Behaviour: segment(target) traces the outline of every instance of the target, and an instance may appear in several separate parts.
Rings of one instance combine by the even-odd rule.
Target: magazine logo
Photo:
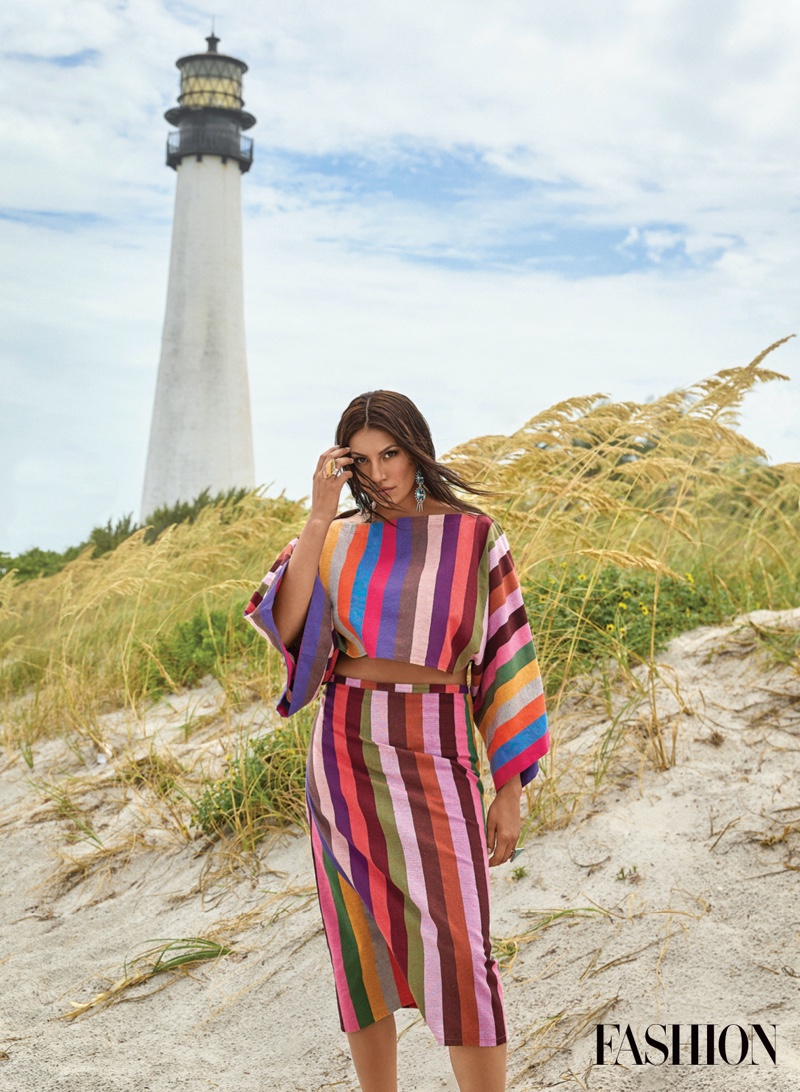
[[[638,1039],[631,1025],[609,1024],[597,1024],[596,1029],[596,1065],[642,1066],[647,1065],[742,1065],[777,1064],[777,1024],[728,1025],[702,1024],[651,1024],[645,1030],[643,1039]]]

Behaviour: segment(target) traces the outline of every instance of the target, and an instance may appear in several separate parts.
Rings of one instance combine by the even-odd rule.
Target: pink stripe
[[[433,757],[441,753],[441,738],[439,713],[440,705],[439,694],[422,694],[422,724],[424,747],[425,753]]]
[[[531,641],[531,637],[528,627],[522,625],[505,643],[498,648],[496,654],[482,675],[480,686],[483,692],[487,693],[495,680],[498,670],[505,664],[510,661],[517,652]]]
[[[344,729],[347,713],[347,692],[345,688],[337,687],[333,717],[334,729],[332,734],[339,780],[339,790],[347,811],[352,837],[347,841],[349,851],[350,846],[360,848],[369,861],[369,835],[364,815],[358,803],[355,775],[347,743],[347,735]],[[359,891],[359,895],[365,906],[371,905],[372,883],[370,878],[370,888],[369,892]],[[347,879],[354,888],[352,863],[348,854]],[[326,810],[327,815],[332,817],[335,812]]]
[[[476,887],[475,867],[466,826],[461,817],[462,805],[456,786],[453,764],[449,759],[435,758],[434,765],[446,813],[457,864],[460,894],[470,942],[475,996],[479,1025],[479,1039],[481,1044],[495,1045],[495,1025],[491,991],[488,982],[483,954],[484,948],[479,899]],[[438,727],[439,719],[436,708],[431,704],[428,712],[423,708],[426,750],[429,736],[439,741]],[[483,830],[483,815],[476,779],[470,774],[471,797],[478,829]],[[488,859],[485,852],[483,864],[487,894],[489,889]],[[456,728],[463,728],[461,718]],[[455,892],[448,892],[448,898],[452,898]],[[465,731],[472,730],[468,724]]]
[[[443,535],[444,521],[436,520],[429,523],[425,558],[418,585],[411,651],[408,658],[411,663],[426,665],[429,648],[430,629],[434,605],[434,595]]]
[[[496,540],[494,544],[490,549],[488,555],[490,571],[496,567],[501,559],[509,552],[510,548],[505,534],[501,534]]]
[[[508,761],[493,774],[493,780],[495,787],[499,787],[516,774],[530,766],[547,752],[549,745],[549,732],[547,732],[519,755]]]
[[[504,623],[511,614],[520,607],[524,605],[521,589],[518,586],[510,591],[501,605],[490,615],[489,622],[489,637],[491,638],[494,634]]]
[[[424,1013],[424,1018],[439,1043],[444,1037],[442,1010],[441,971],[437,943],[437,931],[429,911],[419,846],[413,835],[414,823],[405,787],[394,748],[387,746],[383,764],[396,821],[396,829],[404,857],[408,882],[408,898],[419,908],[421,937],[424,955],[424,999],[414,998]],[[388,739],[388,702],[373,703],[371,720],[374,741],[377,729],[382,738]]]
[[[334,973],[335,985],[345,1031],[358,1031],[359,1026],[356,1014],[350,998],[348,982],[344,967],[336,909],[324,864],[322,844],[315,824],[312,820],[311,829],[312,850],[317,869],[319,902],[325,926],[325,934],[329,945]]]

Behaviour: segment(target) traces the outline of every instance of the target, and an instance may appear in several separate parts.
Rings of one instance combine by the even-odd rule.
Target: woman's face
[[[379,429],[363,428],[354,433],[349,440],[350,452],[356,469],[362,477],[362,486],[369,495],[374,496],[379,505],[390,505],[394,508],[400,507],[409,511],[415,511],[414,491],[416,467],[403,449],[391,435]],[[372,480],[373,486],[368,486],[363,480],[364,476]]]

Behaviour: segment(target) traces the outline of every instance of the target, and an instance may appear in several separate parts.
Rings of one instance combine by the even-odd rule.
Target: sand
[[[526,1090],[560,1086],[624,1092],[661,1088],[797,1090],[800,1081],[800,667],[774,664],[754,640],[752,625],[800,629],[800,611],[755,613],[729,626],[696,630],[675,640],[661,657],[656,713],[676,763],[658,772],[648,757],[648,696],[621,685],[607,708],[598,682],[570,701],[552,724],[561,769],[618,728],[626,732],[596,793],[580,792],[570,824],[530,838],[516,877],[508,866],[492,870],[493,931],[511,965],[503,972],[510,1037],[509,1088]],[[126,748],[167,744],[178,757],[219,760],[220,742],[201,728],[185,738],[186,717],[213,716],[222,703],[218,686],[211,682],[161,704],[134,726],[122,710],[105,718],[106,749],[74,748],[53,740],[35,748],[33,772],[14,753],[0,758],[0,974],[0,1089],[12,1092],[169,1092],[358,1089],[337,1019],[328,955],[316,906],[308,841],[296,832],[259,846],[259,874],[231,868],[205,838],[180,834],[173,817],[115,781],[115,765]],[[742,1065],[634,1064],[630,1049],[615,1064],[595,1064],[596,1023],[621,1025],[605,1061],[613,1062],[627,1024],[644,1052],[644,1030],[650,1024],[681,1024],[685,1064],[690,1024],[761,1025],[777,1038],[777,1065],[758,1042]],[[63,1017],[122,977],[124,962],[162,939],[216,936],[230,938],[231,953],[177,976],[163,975],[123,993],[124,1001],[91,1009],[72,1021]],[[415,1011],[399,1013],[401,1090],[456,1090],[446,1059]],[[84,798],[101,845],[73,835],[81,832],[29,778],[57,785],[76,775],[96,781]],[[241,718],[259,724],[273,714],[254,705]]]

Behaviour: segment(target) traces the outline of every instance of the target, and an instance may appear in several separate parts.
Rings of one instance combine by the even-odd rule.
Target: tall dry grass
[[[178,622],[219,609],[229,612],[231,624],[240,627],[242,605],[279,549],[302,527],[306,512],[301,502],[262,498],[255,492],[240,501],[234,513],[224,505],[204,509],[194,524],[180,524],[166,530],[152,546],[144,542],[145,528],[137,532],[109,554],[92,560],[89,549],[57,575],[17,584],[12,571],[0,581],[0,700],[3,704],[3,744],[25,747],[42,736],[73,733],[95,740],[101,733],[98,719],[103,712],[124,706],[140,717],[152,698],[152,666],[169,682],[169,669],[159,672],[159,642]],[[222,682],[232,704],[271,694],[278,685],[278,661],[263,641],[251,656],[230,664]]]
[[[800,584],[800,464],[767,465],[762,452],[738,431],[736,415],[746,394],[758,383],[786,378],[764,367],[765,357],[782,343],[778,342],[745,367],[733,368],[647,404],[609,401],[599,395],[570,399],[536,415],[511,436],[484,436],[459,446],[444,457],[465,476],[497,491],[485,507],[506,529],[524,586],[553,714],[592,665],[603,671],[610,716],[615,712],[610,697],[620,673],[653,711],[646,730],[648,759],[661,768],[673,760],[669,740],[656,721],[656,670],[635,673],[636,664],[651,665],[667,623],[675,630],[675,582],[701,582],[723,611],[796,606]],[[108,555],[93,560],[88,550],[56,575],[22,584],[10,572],[0,583],[0,742],[10,756],[22,754],[31,765],[36,742],[56,735],[103,745],[103,713],[124,706],[135,720],[143,718],[158,686],[179,688],[163,650],[179,623],[205,618],[211,647],[225,644],[214,664],[230,712],[257,698],[270,698],[280,689],[281,665],[266,642],[242,646],[241,608],[280,548],[301,529],[307,512],[304,502],[267,498],[255,491],[233,506],[208,507],[193,524],[174,525],[149,546],[140,530]],[[632,652],[622,624],[599,625],[594,607],[608,574],[629,573],[650,574],[640,609],[649,627],[649,640]],[[557,747],[543,766],[554,792],[548,824],[569,813],[568,793],[560,795]],[[596,780],[620,739],[608,737],[592,761]],[[219,611],[226,617],[229,640],[219,627]]]

